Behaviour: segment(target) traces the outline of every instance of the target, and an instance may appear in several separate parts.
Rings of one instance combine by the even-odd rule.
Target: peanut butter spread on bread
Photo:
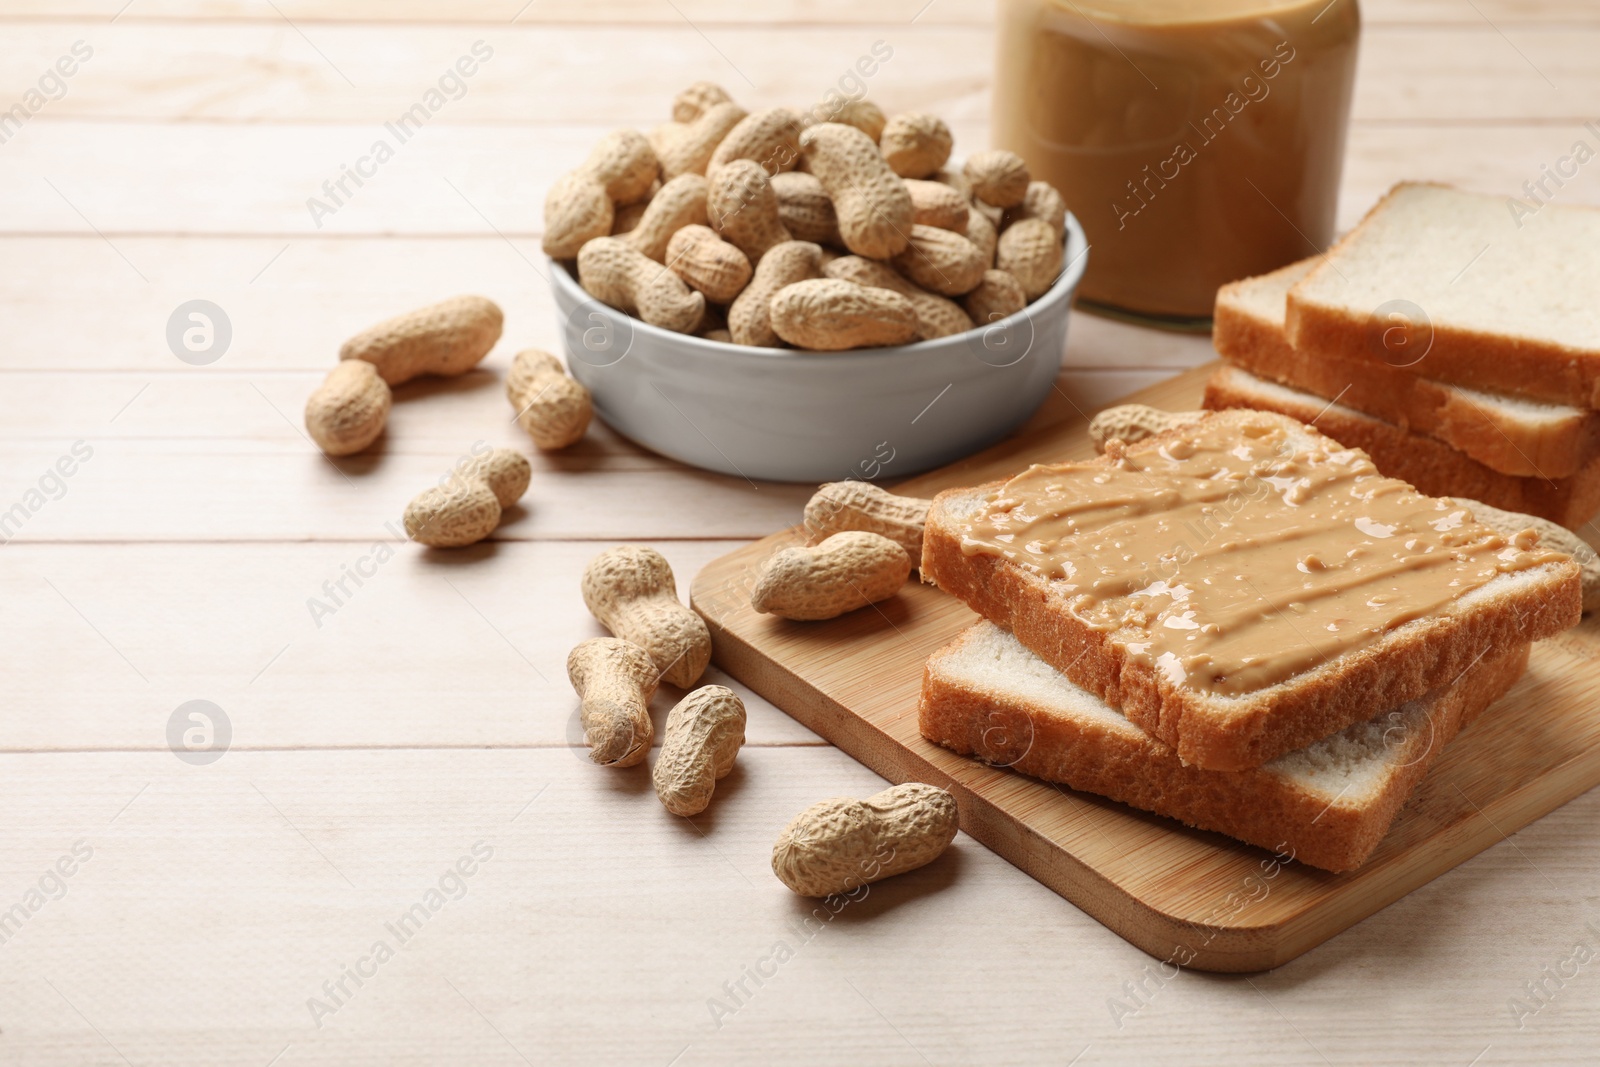
[[[1114,441],[1099,461],[1033,466],[990,492],[985,507],[953,519],[965,553],[999,556],[1048,580],[1075,617],[1094,630],[1106,632],[1128,657],[1154,666],[1170,683],[1230,697],[1266,688],[1378,640],[1386,632],[1417,619],[1449,612],[1455,600],[1503,575],[1568,559],[1542,547],[1531,529],[1508,539],[1474,520],[1468,510],[1448,499],[1427,497],[1401,481],[1380,475],[1368,457],[1285,419],[1243,423],[1208,420],[1130,449]]]

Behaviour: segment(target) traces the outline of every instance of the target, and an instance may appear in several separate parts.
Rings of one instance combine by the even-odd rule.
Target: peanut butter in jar
[[[1360,26],[1358,0],[1001,0],[995,103],[995,144],[1024,156],[1035,176],[1055,184],[1086,231],[1092,249],[1079,297],[1088,305],[1158,323],[1198,326],[1208,322],[1219,285],[1268,271],[1327,248],[1333,235]]]

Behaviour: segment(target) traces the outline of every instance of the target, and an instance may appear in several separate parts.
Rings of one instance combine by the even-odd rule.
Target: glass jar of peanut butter
[[[1057,185],[1088,235],[1091,251],[1079,298],[1087,307],[1159,324],[1200,329],[1209,322],[1216,291],[1225,282],[1271,270],[1325,249],[1333,235],[1360,26],[1358,0],[1000,0],[994,143],[1022,155],[1035,176]]]

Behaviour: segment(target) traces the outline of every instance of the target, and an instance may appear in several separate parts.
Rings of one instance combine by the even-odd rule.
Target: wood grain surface
[[[1508,1005],[1600,926],[1600,792],[1583,796],[1293,962],[1260,976],[1161,975],[1146,955],[964,833],[938,864],[884,884],[819,927],[768,870],[772,838],[795,813],[824,796],[875,793],[884,780],[744,686],[750,742],[710,811],[688,823],[663,814],[641,772],[606,774],[588,765],[570,733],[575,701],[560,671],[570,645],[597,633],[576,592],[582,563],[619,540],[656,544],[687,581],[709,562],[798,519],[806,489],[720,478],[663,461],[599,426],[571,453],[534,457],[534,487],[489,544],[445,559],[394,538],[383,524],[477,440],[529,449],[500,392],[515,351],[560,344],[537,249],[545,190],[606,129],[660,122],[672,93],[700,77],[723,81],[749,106],[804,104],[825,91],[877,39],[896,49],[867,90],[884,108],[939,111],[967,151],[988,137],[994,6],[989,0],[586,0],[0,0],[0,110],[12,106],[78,40],[95,53],[0,149],[0,512],[22,499],[79,440],[94,453],[0,549],[0,915],[47,882],[20,932],[0,925],[0,1063],[33,1065],[572,1064],[1237,1064],[1592,1063],[1600,988],[1591,966],[1520,1018]],[[1599,114],[1593,0],[1370,0],[1339,217],[1346,226],[1394,179],[1437,177],[1511,195],[1564,154]],[[456,383],[406,386],[378,452],[330,464],[302,436],[299,409],[347,336],[384,317],[459,292],[483,292],[507,310],[507,334],[481,371]],[[1028,429],[1045,429],[1214,358],[1205,338],[1151,332],[1078,313],[1055,390]],[[478,39],[495,55],[395,158],[319,228],[305,204]],[[495,857],[333,1015],[314,1020],[307,1005],[480,839]],[[232,320],[232,347],[209,367],[180,363],[164,336],[173,309],[193,298],[213,300]],[[178,705],[211,699],[231,717],[232,748],[208,767],[175,759],[165,729]],[[319,628],[306,603],[379,543],[395,554]],[[1600,169],[1588,165],[1559,191],[1564,203],[1600,203]],[[80,839],[95,851],[59,889],[46,875]],[[781,940],[795,951],[772,977],[748,978]]]

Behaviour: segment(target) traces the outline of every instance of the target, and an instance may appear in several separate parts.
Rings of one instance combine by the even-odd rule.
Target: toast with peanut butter
[[[951,593],[1197,767],[1221,771],[1254,767],[1449,684],[1483,652],[1548,637],[1580,621],[1579,568],[1568,556],[1542,548],[1531,531],[1512,541],[1473,520],[1467,509],[1380,474],[1368,457],[1287,416],[1231,409],[1128,446],[1114,440],[1099,459],[1032,467],[1008,480],[939,494],[929,511],[921,563],[922,578]]]
[[[1448,685],[1255,768],[1236,772],[1211,771],[1184,764],[1170,746],[1150,736],[1098,697],[1077,686],[997,625],[980,621],[928,659],[919,705],[919,727],[923,736],[955,752],[1225,834],[1333,872],[1359,867],[1379,844],[1412,791],[1459,729],[1500,698],[1524,672],[1529,652],[1527,644],[1489,651]]]
[[[1236,366],[1221,366],[1208,379],[1202,405],[1208,409],[1247,408],[1275,412],[1314,425],[1333,438],[1367,453],[1382,473],[1400,479],[1430,495],[1468,497],[1508,511],[1536,515],[1576,531],[1600,509],[1600,457],[1588,461],[1573,474],[1565,477],[1516,476],[1495,470],[1431,436],[1415,432],[1339,402],[1258,377]]]

